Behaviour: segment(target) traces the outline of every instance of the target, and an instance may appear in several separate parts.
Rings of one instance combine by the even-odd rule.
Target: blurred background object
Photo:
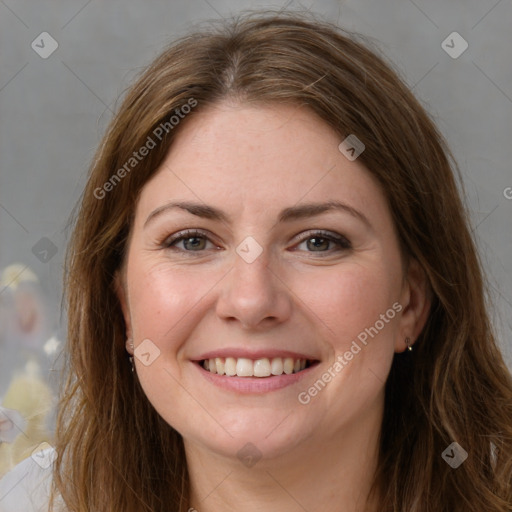
[[[42,442],[51,442],[52,432],[51,418],[56,404],[56,396],[49,383],[49,376],[54,360],[54,356],[61,343],[51,334],[46,303],[38,277],[29,267],[16,263],[6,267],[0,274],[0,459],[0,477],[22,460],[31,455],[32,451]]]

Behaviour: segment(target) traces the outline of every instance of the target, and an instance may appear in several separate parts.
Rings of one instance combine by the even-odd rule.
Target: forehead
[[[199,112],[186,122],[177,134],[164,161],[153,177],[143,188],[137,210],[146,217],[150,210],[174,199],[204,202],[238,214],[244,212],[251,216],[276,212],[301,202],[340,200],[366,212],[378,221],[389,215],[385,197],[376,180],[360,162],[348,160],[337,148],[343,139],[330,126],[306,108],[292,105],[257,106],[222,103]]]

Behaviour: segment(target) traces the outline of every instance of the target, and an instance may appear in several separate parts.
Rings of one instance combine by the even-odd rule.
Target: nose
[[[269,262],[264,251],[257,259],[250,263],[237,255],[232,269],[222,282],[223,288],[217,303],[216,311],[219,318],[233,323],[237,322],[244,330],[261,330],[284,322],[290,317],[292,308],[292,293],[284,281],[283,276],[278,275],[277,270],[271,270]]]

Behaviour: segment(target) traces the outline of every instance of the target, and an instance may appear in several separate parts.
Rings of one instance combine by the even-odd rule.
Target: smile
[[[315,361],[306,359],[302,359],[287,357],[276,357],[270,358],[266,357],[257,359],[226,357],[218,357],[199,361],[199,363],[203,368],[211,373],[231,377],[258,377],[262,378],[275,376],[279,376],[284,374],[288,375],[300,372],[310,367]]]

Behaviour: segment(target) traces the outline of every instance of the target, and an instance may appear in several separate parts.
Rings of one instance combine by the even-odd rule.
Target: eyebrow
[[[279,223],[288,222],[319,215],[334,210],[345,212],[364,223],[368,228],[373,229],[371,224],[368,219],[363,213],[351,206],[337,200],[330,200],[330,201],[319,203],[308,203],[286,208],[281,211],[278,218]],[[204,204],[187,201],[180,201],[176,202],[169,202],[159,207],[150,213],[144,224],[144,228],[153,220],[165,212],[177,208],[187,211],[192,214],[199,217],[231,224],[232,220],[230,216],[218,208]]]

